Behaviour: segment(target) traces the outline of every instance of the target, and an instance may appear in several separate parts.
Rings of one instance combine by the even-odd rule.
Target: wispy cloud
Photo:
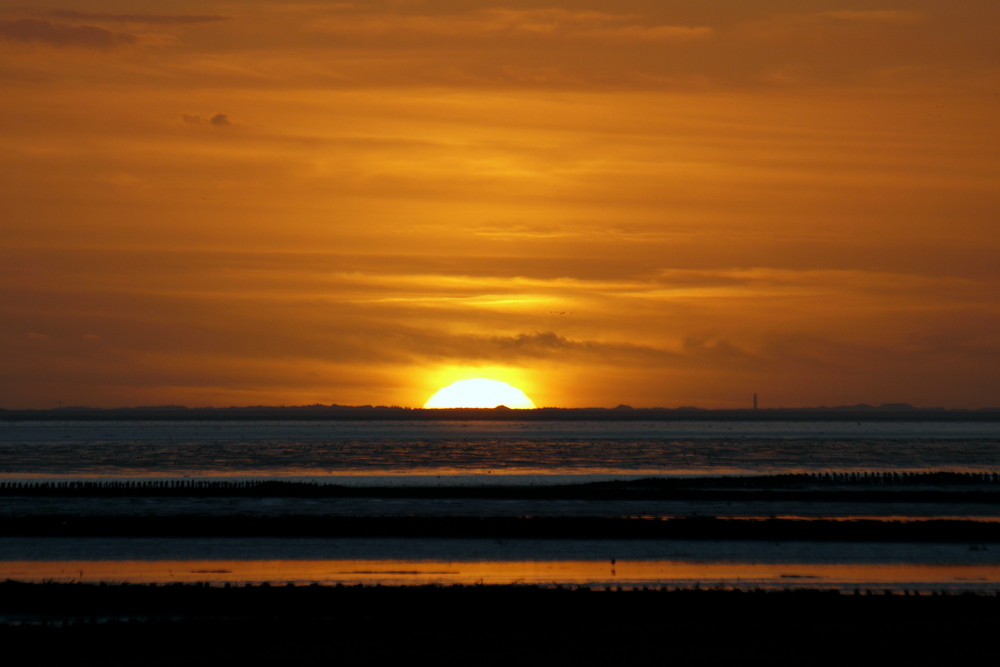
[[[552,8],[539,9],[485,9],[445,15],[390,13],[347,13],[319,20],[312,24],[311,29],[336,34],[363,36],[407,35],[412,37],[423,35],[465,40],[488,38],[498,39],[511,38],[516,39],[531,38],[549,40],[567,39],[618,42],[685,42],[704,39],[713,35],[713,29],[704,26],[666,25],[637,22],[636,17],[610,13]]]
[[[901,10],[841,10],[837,11],[827,11],[816,14],[819,18],[832,19],[839,21],[863,23],[908,23],[925,20],[927,15],[921,12]]]
[[[229,20],[230,17],[219,15],[181,15],[159,14],[129,14],[115,13],[83,12],[67,10],[52,10],[43,13],[43,15],[64,20],[151,24],[168,25],[182,25],[208,23]]]
[[[136,37],[131,34],[116,32],[100,27],[87,25],[81,26],[69,25],[36,19],[0,20],[0,38],[12,41],[45,44],[58,47],[71,47],[93,49],[109,49],[136,43]]]

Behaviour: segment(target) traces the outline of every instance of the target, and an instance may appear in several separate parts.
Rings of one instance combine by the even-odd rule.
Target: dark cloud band
[[[115,32],[95,26],[72,26],[35,19],[21,19],[17,20],[0,21],[0,38],[12,41],[49,44],[55,46],[106,49],[135,43],[136,39],[133,35]]]

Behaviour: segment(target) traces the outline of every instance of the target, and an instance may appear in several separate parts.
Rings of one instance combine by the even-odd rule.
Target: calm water
[[[717,422],[579,423],[440,422],[0,422],[0,479],[219,478],[307,479],[342,484],[544,484],[650,476],[699,476],[829,472],[1000,472],[1000,423]],[[993,545],[592,540],[240,539],[18,538],[0,538],[0,578],[85,581],[248,581],[389,584],[460,583],[521,583],[644,586],[880,587],[913,590],[1000,590],[1000,548]],[[0,515],[83,514],[436,516],[691,516],[924,519],[945,517],[1000,521],[996,504],[935,503],[756,502],[346,498],[30,498],[0,497]]]
[[[492,480],[548,483],[567,477],[687,476],[845,471],[1000,471],[1000,427],[997,423],[715,422],[578,422],[570,423],[436,422],[0,422],[0,477],[148,477],[233,476],[263,478],[325,478],[331,481],[361,483],[406,477],[406,483],[488,483]]]
[[[208,581],[212,582],[375,585],[488,584],[580,585],[598,587],[672,586],[677,587],[709,586],[767,588],[871,588],[914,591],[993,591],[1000,587],[1000,553],[951,544],[776,542],[745,541],[613,540],[366,539],[180,538],[0,538],[0,578],[37,581],[170,583]]]

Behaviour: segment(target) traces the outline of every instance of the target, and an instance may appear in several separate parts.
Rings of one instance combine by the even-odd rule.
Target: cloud
[[[218,15],[167,15],[145,14],[121,14],[71,11],[67,10],[53,10],[45,13],[45,15],[60,19],[74,21],[82,21],[120,22],[168,25],[179,24],[197,24],[230,20],[230,17]]]
[[[491,32],[501,32],[600,40],[617,42],[686,41],[702,39],[711,35],[712,29],[705,27],[666,25],[646,25],[633,22],[633,17],[592,11],[577,11],[558,9],[505,10],[494,9],[481,12]]]
[[[828,11],[817,14],[819,18],[833,19],[839,21],[859,23],[909,23],[923,20],[926,16],[920,12],[897,10],[845,10],[841,11]]]
[[[609,346],[592,342],[570,340],[553,332],[536,332],[529,334],[521,334],[514,336],[494,336],[489,338],[489,342],[498,348],[502,356],[507,356],[513,353],[528,356],[546,356],[574,352],[590,352]]]
[[[600,12],[548,8],[544,9],[485,9],[466,13],[441,15],[355,13],[313,23],[312,29],[335,34],[361,36],[384,36],[389,34],[413,36],[433,36],[441,38],[523,38],[545,40],[569,39],[627,43],[642,42],[685,42],[703,39],[712,35],[714,31],[709,27],[635,23],[634,17]]]
[[[810,290],[881,293],[891,294],[903,291],[924,294],[934,291],[948,292],[953,295],[961,291],[974,290],[976,283],[968,279],[947,275],[935,275],[854,269],[791,269],[775,267],[756,267],[752,268],[714,269],[659,269],[654,274],[655,283],[684,288],[733,288],[751,287],[766,291],[791,288]]]
[[[196,114],[182,113],[181,118],[184,123],[190,125],[210,124],[215,127],[228,127],[232,125],[227,114],[219,113],[214,115],[207,120]]]
[[[591,31],[581,31],[574,36],[612,42],[632,43],[639,42],[685,42],[705,39],[712,36],[714,32],[712,28],[705,27],[675,26],[662,25],[650,26],[631,25],[627,26],[604,28]]]
[[[625,360],[660,361],[676,358],[673,353],[653,347],[626,343],[585,340],[573,340],[550,331],[510,336],[456,336],[450,342],[450,348],[458,353],[458,357],[469,359],[501,360],[515,358],[542,358],[566,360],[583,356],[596,358],[602,363]]]
[[[95,26],[72,26],[35,19],[20,19],[14,20],[0,21],[0,38],[12,41],[47,44],[59,47],[74,47],[98,49],[108,49],[136,43],[136,36],[129,34],[115,32]]]

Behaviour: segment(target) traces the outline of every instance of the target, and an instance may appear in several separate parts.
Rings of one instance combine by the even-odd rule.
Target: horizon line
[[[103,407],[82,405],[63,405],[47,407],[12,408],[0,407],[0,412],[23,412],[80,411],[119,411],[142,410],[172,411],[255,410],[301,410],[316,409],[339,410],[384,410],[442,412],[461,410],[466,411],[507,411],[523,413],[542,411],[598,411],[689,411],[722,412],[726,411],[747,412],[831,410],[871,410],[894,411],[998,411],[1000,407],[981,407],[977,408],[963,407],[915,406],[908,403],[896,403],[804,406],[800,407],[759,407],[755,406],[711,408],[687,405],[671,407],[666,406],[638,407],[622,404],[613,407],[599,406],[581,406],[575,407],[545,406],[530,408],[511,408],[505,405],[490,407],[452,407],[430,408],[421,406],[383,405],[362,404],[354,405],[317,403],[301,405],[263,405],[193,406],[170,404]]]

